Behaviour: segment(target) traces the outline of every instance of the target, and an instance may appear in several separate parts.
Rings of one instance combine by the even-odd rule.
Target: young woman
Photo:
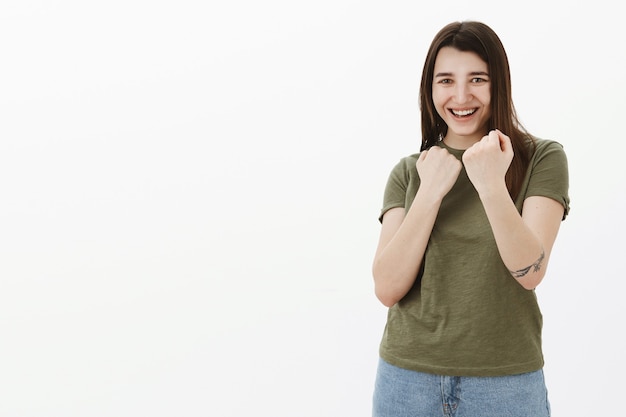
[[[373,415],[377,417],[422,417],[445,416],[468,417],[541,417],[550,415],[544,376],[541,340],[542,318],[534,290],[545,275],[560,224],[569,211],[567,158],[560,143],[533,137],[518,122],[512,100],[509,64],[503,45],[494,31],[483,23],[469,21],[447,25],[435,36],[427,55],[422,76],[420,95],[422,136],[421,153],[402,158],[389,175],[380,218],[382,227],[373,265],[376,297],[390,309],[380,348],[380,360],[375,385]]]

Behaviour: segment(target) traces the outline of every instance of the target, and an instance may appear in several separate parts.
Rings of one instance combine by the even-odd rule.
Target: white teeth
[[[475,109],[469,109],[467,110],[452,110],[452,113],[456,115],[457,116],[466,116],[472,114],[477,110]]]

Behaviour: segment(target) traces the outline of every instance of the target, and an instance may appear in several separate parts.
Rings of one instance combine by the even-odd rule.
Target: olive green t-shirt
[[[436,374],[460,376],[495,376],[516,374],[534,371],[544,367],[541,343],[542,319],[535,292],[524,289],[513,277],[501,260],[492,231],[480,200],[463,167],[454,186],[442,201],[425,253],[421,272],[411,290],[396,304],[390,308],[380,348],[381,358],[398,367]],[[560,202],[564,208],[563,220],[569,211],[567,159],[562,146],[556,142],[537,138],[535,151],[515,205],[521,214],[524,199],[531,196],[545,196]],[[419,153],[404,158],[394,167],[387,182],[381,216],[388,210],[395,207],[409,209],[420,183],[415,165]],[[464,151],[449,148],[441,141],[439,144],[460,160]]]

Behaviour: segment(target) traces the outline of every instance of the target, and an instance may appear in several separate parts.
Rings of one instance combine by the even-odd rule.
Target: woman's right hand
[[[438,146],[434,146],[429,149],[421,153],[416,163],[416,168],[420,178],[420,187],[422,190],[437,196],[442,199],[448,193],[455,183],[462,168],[462,163],[445,149]]]

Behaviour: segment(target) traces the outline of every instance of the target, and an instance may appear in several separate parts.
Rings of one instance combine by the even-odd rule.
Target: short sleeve
[[[384,192],[383,201],[383,205],[378,220],[382,222],[383,215],[390,209],[398,207],[406,207],[406,197],[410,178],[409,171],[412,159],[413,161],[413,170],[415,167],[415,158],[407,157],[400,160],[393,168],[388,178]]]
[[[538,142],[536,150],[531,162],[528,184],[527,190],[525,194],[525,198],[532,196],[544,196],[555,200],[563,205],[564,209],[563,221],[569,213],[570,206],[569,191],[569,175],[567,158],[563,147],[560,143],[553,141],[542,140]]]

